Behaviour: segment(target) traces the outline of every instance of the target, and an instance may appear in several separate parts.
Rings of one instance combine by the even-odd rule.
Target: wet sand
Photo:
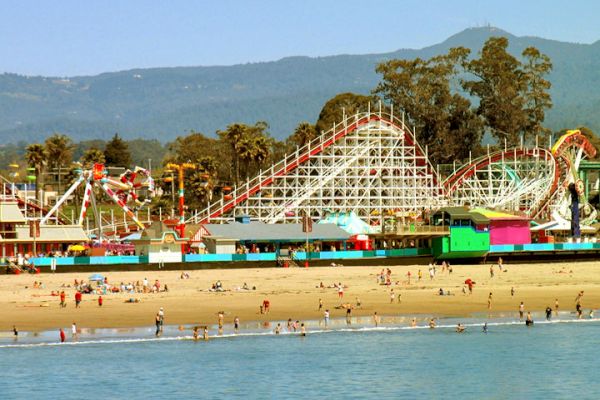
[[[391,267],[393,286],[378,285],[376,278],[382,267],[331,267],[282,269],[278,268],[189,271],[190,279],[180,279],[180,271],[111,272],[104,274],[112,284],[142,281],[146,276],[151,284],[156,279],[169,286],[169,292],[151,293],[121,293],[105,295],[102,308],[97,305],[98,296],[85,294],[80,308],[75,309],[73,279],[85,279],[95,271],[83,274],[0,275],[0,331],[10,331],[15,324],[20,331],[38,331],[69,327],[73,321],[81,328],[103,328],[148,326],[154,324],[154,317],[161,306],[165,311],[165,325],[216,324],[218,311],[225,311],[225,323],[230,324],[237,315],[241,321],[312,320],[322,318],[323,312],[318,310],[319,299],[323,299],[324,309],[328,308],[332,318],[344,318],[346,309],[336,309],[342,302],[355,305],[358,297],[363,306],[354,308],[352,316],[371,316],[376,311],[385,325],[386,316],[420,314],[422,319],[431,316],[464,316],[479,312],[488,313],[488,293],[493,292],[491,313],[505,312],[517,314],[519,303],[523,300],[526,311],[542,311],[548,306],[553,307],[557,297],[562,311],[574,311],[577,292],[584,290],[582,304],[586,315],[590,308],[600,308],[600,262],[580,262],[575,263],[529,264],[505,264],[506,272],[501,272],[494,264],[494,277],[490,278],[490,265],[453,265],[453,273],[442,272],[439,265],[435,279],[430,280],[427,265]],[[58,297],[49,295],[54,291],[66,290],[67,308],[60,309]],[[346,286],[343,299],[339,299],[336,288],[318,288],[321,281],[327,287],[339,282]],[[472,295],[463,295],[462,290],[467,277],[476,282]],[[210,285],[219,279],[226,292],[209,292]],[[272,306],[269,314],[260,314],[260,304],[267,298]],[[439,288],[452,291],[450,296],[437,296]],[[43,281],[44,289],[33,289],[33,281]],[[257,290],[238,290],[245,282]],[[394,303],[390,303],[390,288],[397,294]],[[125,303],[131,297],[140,299],[140,303]],[[419,268],[424,276],[421,281],[416,280]],[[407,282],[407,271],[411,272],[411,284]],[[515,295],[511,296],[511,287],[515,287]],[[396,301],[401,294],[401,303]]]

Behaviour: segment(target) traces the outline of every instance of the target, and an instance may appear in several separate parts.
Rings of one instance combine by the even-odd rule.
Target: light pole
[[[182,239],[185,235],[185,220],[184,197],[185,190],[184,187],[184,173],[185,169],[196,169],[196,165],[192,163],[184,163],[178,164],[172,163],[168,163],[166,166],[167,168],[178,171],[179,187],[179,222],[176,229]]]

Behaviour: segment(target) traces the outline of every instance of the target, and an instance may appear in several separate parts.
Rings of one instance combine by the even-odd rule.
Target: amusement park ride
[[[492,152],[472,160],[443,179],[428,159],[428,150],[419,145],[412,130],[405,124],[403,115],[399,118],[379,108],[376,112],[371,110],[344,118],[329,130],[240,186],[224,191],[222,198],[185,220],[183,170],[193,168],[193,164],[171,164],[166,167],[179,173],[179,219],[177,230],[182,233],[186,222],[209,223],[232,221],[236,215],[243,214],[266,223],[299,222],[307,211],[312,220],[320,220],[337,213],[353,213],[371,226],[380,229],[387,217],[410,222],[439,207],[466,205],[508,211],[534,219],[571,221],[572,195],[578,198],[582,224],[591,224],[596,218],[596,210],[587,202],[584,184],[579,177],[579,167],[584,157],[595,157],[596,150],[586,137],[577,130],[567,132],[550,148],[523,145]],[[153,180],[149,171],[139,167],[125,172],[116,178],[111,178],[102,164],[97,164],[90,170],[80,170],[78,179],[40,221],[45,225],[59,208],[81,184],[85,183],[85,192],[78,223],[82,225],[89,205],[95,208],[94,187],[100,187],[142,230],[145,225],[136,218],[135,211],[147,205],[155,193]],[[147,191],[146,199],[140,202],[138,191],[143,188]]]
[[[46,224],[51,217],[81,184],[85,182],[85,188],[83,200],[80,213],[78,220],[78,224],[82,226],[85,219],[88,207],[92,204],[92,209],[94,213],[96,222],[100,220],[96,207],[96,203],[94,191],[94,187],[100,187],[123,211],[141,229],[145,228],[144,224],[136,217],[135,212],[150,203],[152,197],[154,197],[155,191],[154,181],[149,171],[140,167],[136,167],[133,171],[127,170],[116,179],[109,177],[104,164],[95,164],[91,170],[81,169],[77,171],[79,175],[77,179],[57,202],[52,209],[47,212],[40,222],[40,224]],[[138,192],[142,187],[148,192],[144,201],[139,200]]]
[[[595,210],[585,200],[584,186],[578,175],[582,158],[595,156],[597,150],[579,130],[570,131],[559,139],[550,150],[539,146],[507,148],[470,161],[443,180],[428,160],[427,148],[423,149],[416,141],[414,133],[406,124],[391,113],[380,111],[357,114],[346,118],[330,130],[241,186],[189,219],[196,223],[231,221],[236,214],[244,214],[267,223],[292,221],[299,222],[303,211],[310,210],[311,219],[319,220],[331,214],[352,212],[371,225],[380,226],[383,219],[388,217],[411,221],[428,211],[444,206],[456,206],[465,205],[510,211],[533,219],[570,220],[571,195],[568,188],[573,183],[579,196],[582,223],[591,223],[596,217]]]

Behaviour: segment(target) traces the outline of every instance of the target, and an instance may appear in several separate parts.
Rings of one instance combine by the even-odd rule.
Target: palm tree
[[[48,160],[48,156],[44,147],[42,144],[37,143],[26,146],[26,156],[27,162],[29,167],[35,169],[36,184],[36,188],[39,196],[38,200],[41,206],[43,203],[43,172]]]
[[[45,144],[46,154],[47,152],[50,167],[58,170],[58,194],[62,193],[61,180],[62,168],[70,164],[72,160],[74,146],[71,140],[67,135],[55,134],[54,135],[46,139]]]
[[[308,143],[318,135],[316,131],[315,126],[307,122],[301,122],[296,128],[293,134],[288,139],[291,145],[296,145],[302,147]]]
[[[81,163],[84,168],[91,168],[95,163],[101,164],[105,164],[105,156],[103,151],[93,147],[86,150],[80,159]]]
[[[235,180],[236,186],[239,182],[240,174],[240,156],[238,153],[239,148],[241,139],[244,137],[248,130],[247,126],[243,124],[236,123],[228,126],[225,131],[217,131],[217,133],[221,139],[229,143],[232,151],[232,157]]]

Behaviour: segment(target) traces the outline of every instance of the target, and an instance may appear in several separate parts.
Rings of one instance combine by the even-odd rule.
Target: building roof
[[[472,212],[476,212],[483,215],[491,220],[528,220],[528,218],[503,212],[481,208],[475,208],[470,210]]]
[[[40,236],[35,239],[36,241],[41,242],[67,243],[82,242],[88,242],[89,240],[81,226],[77,225],[40,225]],[[4,239],[7,241],[14,241],[21,242],[25,241],[30,242],[34,240],[30,235],[30,227],[26,225],[24,226],[17,226],[16,229],[17,239]]]
[[[206,224],[202,226],[213,236],[236,239],[240,241],[303,241],[307,239],[307,234],[309,240],[330,240],[335,241],[348,239],[351,235],[334,224],[312,224],[312,232],[308,233],[302,232],[302,224],[268,224],[254,221],[246,224],[237,222],[226,224]]]
[[[473,221],[477,225],[489,224],[490,220],[489,218],[482,214],[473,210],[469,210],[468,208],[464,207],[444,207],[436,211],[434,215],[439,214],[443,212],[449,214],[452,220],[461,219],[469,219]]]
[[[19,208],[17,202],[0,202],[0,222],[5,223],[25,223],[26,221],[25,217]]]

